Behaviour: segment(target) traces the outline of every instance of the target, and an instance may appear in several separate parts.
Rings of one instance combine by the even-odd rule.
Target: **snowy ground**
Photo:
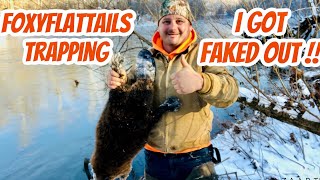
[[[271,118],[260,118],[262,119],[253,118],[242,123],[238,123],[212,140],[213,145],[219,149],[223,160],[224,161],[216,166],[216,170],[218,174],[229,174],[221,176],[221,179],[227,178],[228,176],[232,179],[236,179],[236,175],[240,179],[295,179],[320,178],[320,137],[314,134]]]
[[[247,108],[242,112],[234,114],[237,118],[237,122],[234,125],[234,119],[230,118],[230,122],[222,122],[220,126],[225,128],[212,141],[213,145],[220,150],[223,162],[216,166],[216,172],[220,175],[220,179],[280,179],[300,179],[310,180],[313,179],[320,179],[320,136],[311,133],[293,126],[265,116],[257,112],[249,116],[243,115],[249,112]],[[230,19],[222,22],[220,21],[215,22],[199,21],[193,25],[201,38],[211,37],[212,38],[234,38],[231,33]],[[143,20],[143,24],[137,24],[135,30],[147,39],[151,39],[152,35],[156,29],[156,23],[149,21]],[[279,111],[283,111],[288,113],[295,117],[295,111],[290,110],[283,108],[287,97],[276,92],[271,98],[279,103],[275,108]],[[267,71],[260,71],[261,88],[271,95],[270,80]],[[249,84],[244,81],[246,88],[241,88],[240,96],[245,96],[249,102],[256,95],[253,90],[247,89]],[[304,100],[303,103],[312,113],[319,117],[320,116],[319,109],[315,107],[308,106],[310,100]],[[314,69],[311,71],[305,71],[305,77],[313,77],[320,74],[318,70]],[[271,103],[260,95],[260,104],[267,106]],[[303,118],[320,122],[318,119],[307,114]],[[311,92],[307,92],[306,88],[302,88],[303,94],[309,96]],[[236,72],[235,76],[239,81],[243,81]],[[227,119],[225,115],[221,119]],[[303,86],[300,80],[300,86]],[[220,112],[223,110],[215,110]],[[232,108],[239,108],[238,106]]]
[[[243,119],[239,119],[236,124],[226,122],[221,126],[226,128],[223,133],[216,136],[212,141],[213,145],[220,150],[223,162],[216,166],[217,173],[221,175],[221,179],[227,179],[228,177],[232,179],[284,179],[320,179],[320,136],[314,134],[296,127],[265,116],[255,111],[253,118]],[[246,97],[249,102],[255,95],[247,89],[241,87],[239,96]],[[286,101],[284,96],[274,96],[273,99],[278,99],[279,106],[274,107],[281,111],[286,111],[281,105]],[[270,103],[262,97],[259,103],[268,106]],[[308,108],[319,117],[319,110]],[[305,92],[307,95],[309,92]]]

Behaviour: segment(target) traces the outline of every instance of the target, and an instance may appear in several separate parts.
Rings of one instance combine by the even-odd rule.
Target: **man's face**
[[[192,29],[192,26],[188,20],[182,16],[178,15],[168,15],[166,16],[165,16],[160,20],[158,30],[163,41],[163,46],[166,51],[170,51],[169,53],[171,52],[181,45],[188,37]]]

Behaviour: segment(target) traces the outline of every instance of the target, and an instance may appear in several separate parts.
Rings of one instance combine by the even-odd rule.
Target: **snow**
[[[223,162],[216,165],[215,169],[221,179],[237,179],[292,179],[320,179],[320,136],[288,124],[284,123],[272,118],[266,117],[257,111],[254,111],[254,116],[245,119],[237,114],[238,121],[234,124],[232,128],[226,129],[212,140],[212,144],[220,150],[221,156]],[[294,107],[298,106],[298,102],[291,102],[289,98],[283,94],[269,95],[271,93],[266,93],[268,98],[254,89],[250,89],[246,87],[240,87],[240,97],[246,97],[246,102],[252,102],[254,98],[259,100],[259,105],[266,107],[270,106],[269,98],[276,102],[274,109],[280,112],[282,111],[288,113],[292,118],[296,118],[299,112],[285,106],[289,103]],[[234,38],[231,33],[229,24],[230,20],[225,22],[209,23],[205,20],[195,22],[194,26],[200,37],[225,38]],[[304,113],[302,117],[307,120],[320,122],[315,116],[320,117],[319,111],[312,99],[301,99],[300,102],[309,110]],[[139,23],[135,29],[141,34],[150,40],[157,26],[155,22],[149,21],[143,25]],[[298,84],[302,95],[306,97],[310,96],[310,92],[305,84],[302,80],[297,80]],[[304,71],[304,77],[313,77],[320,74],[320,70],[314,69],[311,71]],[[260,72],[262,86],[267,86],[270,80],[267,76]],[[237,127],[238,131],[234,131],[234,127]]]
[[[227,179],[228,176],[231,179],[250,179],[254,180],[263,179],[303,179],[307,180],[316,179],[320,180],[320,136],[268,117],[264,117],[261,113],[255,111],[253,117],[245,119],[240,119],[230,129],[226,129],[223,133],[219,134],[211,141],[213,145],[219,149],[222,157],[222,163],[216,165],[215,170],[219,174],[221,179]],[[223,22],[208,23],[210,22],[205,20],[195,22],[194,26],[199,34],[199,38],[211,37],[212,38],[234,38],[230,29],[230,24],[232,24],[232,18]],[[151,21],[150,18],[141,17],[141,21],[136,24],[135,30],[144,35],[147,39],[151,39],[152,36],[157,27],[156,22]],[[240,87],[240,97],[246,97],[247,102],[251,102],[255,98],[259,100],[259,104],[269,108],[270,101],[263,95],[255,90],[242,87]],[[319,110],[313,101],[309,99],[304,99],[300,102],[309,110],[304,113],[302,117],[311,121],[320,122],[315,116],[320,117]],[[285,96],[281,94],[271,96],[267,96],[277,103],[274,110],[287,112],[293,118],[297,117],[297,112],[291,109],[287,109],[285,106],[289,99]],[[306,96],[310,96],[310,92],[302,80],[298,81],[302,94]],[[304,78],[313,77],[320,74],[320,70],[316,69],[312,71],[305,71]],[[233,131],[235,126],[241,131]],[[267,80],[263,80],[262,84],[267,84]],[[297,107],[297,102],[292,104]],[[241,117],[236,114],[237,118]]]
[[[220,150],[221,156],[223,162],[215,166],[216,173],[220,175],[220,179],[227,179],[228,176],[231,179],[251,179],[255,180],[262,179],[305,179],[309,178],[312,179],[316,178],[320,179],[320,137],[314,134],[291,125],[284,123],[272,118],[262,116],[259,112],[255,111],[254,116],[248,119],[240,119],[233,125],[239,127],[241,133],[237,134],[234,128],[226,129],[222,134],[218,134],[212,141],[212,144]],[[282,94],[270,95],[266,98],[263,94],[257,92],[257,90],[240,87],[240,92],[239,96],[246,97],[247,102],[251,102],[255,98],[259,100],[259,105],[269,107],[271,103],[268,99],[269,98],[276,102],[275,110],[286,112],[293,118],[297,118],[298,112],[291,109],[286,108],[289,98]],[[319,122],[314,115],[320,117],[319,109],[312,104],[310,99],[300,100],[313,115],[306,111],[302,117],[306,119]],[[301,91],[304,96],[310,96],[310,92],[301,79],[297,83],[299,84]],[[208,29],[198,33],[204,35],[211,33],[211,36],[218,38],[222,35]],[[151,27],[155,29],[153,24],[148,22],[147,28],[140,27],[139,30],[143,31]],[[313,76],[320,72],[305,72],[305,76]],[[298,105],[296,102],[291,102],[294,107]],[[220,23],[216,27],[225,28]],[[230,34],[224,34],[223,36],[230,38]],[[201,28],[201,24],[206,22],[199,22],[198,24]],[[228,32],[226,29],[220,32]]]
[[[266,179],[303,179],[307,180],[316,178],[320,179],[320,136],[279,121],[275,119],[264,116],[256,110],[253,117],[245,118],[236,113],[238,121],[229,129],[225,129],[223,133],[219,134],[211,140],[212,144],[220,150],[221,156],[223,162],[216,165],[215,170],[221,179],[249,179],[253,180]],[[286,112],[293,118],[297,117],[298,112],[286,107],[289,98],[283,94],[269,95],[271,93],[266,93],[268,98],[261,93],[256,90],[245,87],[240,87],[240,97],[246,97],[247,102],[252,102],[254,98],[258,99],[260,106],[269,107],[271,103],[268,99],[272,99],[276,104],[274,110]],[[315,116],[320,116],[319,110],[312,100],[303,98],[300,102],[308,109],[302,117],[307,120],[320,122]],[[147,39],[151,39],[153,33],[156,29],[156,23],[149,21],[145,24],[140,24],[135,28],[139,33],[144,35]],[[205,36],[207,33],[216,38],[226,37],[230,38],[229,30],[224,29],[227,25],[219,24],[214,24],[225,34],[219,34],[211,28],[205,29],[198,34]],[[299,79],[298,84],[303,95],[310,96],[310,92],[303,82]],[[305,77],[318,75],[320,71],[316,70],[312,71],[305,71]],[[267,85],[270,79],[266,78],[267,74],[261,77],[261,85]],[[291,102],[294,108],[299,105],[295,102]],[[199,27],[207,22],[198,22]],[[233,131],[236,125],[240,131]]]
[[[239,134],[233,131],[233,128],[229,129],[212,140],[212,144],[220,150],[221,156],[223,162],[215,166],[216,173],[219,174],[234,173],[229,175],[233,180],[237,174],[238,179],[269,179],[274,178],[278,179],[289,178],[297,179],[299,176],[301,179],[312,178],[319,178],[320,170],[320,137],[314,134],[271,118],[265,118],[263,121],[260,119],[253,118],[240,124],[233,125],[240,127],[241,131]],[[290,136],[291,132],[294,139]]]
[[[303,114],[303,118],[311,121],[320,122],[319,117],[320,119],[320,114],[319,110],[313,100],[314,99],[303,99],[305,100],[301,100],[301,104],[303,104],[308,110]],[[270,96],[269,98],[273,99],[276,104],[273,110],[277,110],[279,112],[284,112],[290,115],[291,118],[297,118],[299,111],[297,111],[291,108],[289,110],[285,105],[289,100],[287,96],[281,95],[277,95],[279,96]],[[257,93],[252,90],[242,87],[240,87],[240,97],[245,97],[247,102],[251,103],[254,98],[259,99],[259,105],[261,106],[268,107],[271,103],[266,97],[261,94],[257,95]],[[301,89],[303,95],[308,96],[310,96],[310,93],[308,89],[301,79],[297,81]],[[299,104],[296,103],[292,103],[293,107],[295,107]]]
[[[220,179],[227,179],[228,176],[231,179],[250,179],[254,180],[265,179],[306,179],[320,179],[320,136],[279,121],[275,119],[263,116],[260,112],[255,111],[253,116],[244,118],[237,114],[238,121],[234,124],[232,128],[226,129],[212,140],[212,144],[220,150],[221,156],[223,162],[216,165],[215,170],[220,175]],[[293,118],[297,117],[298,112],[285,106],[289,102],[294,107],[298,106],[297,102],[290,102],[290,98],[282,94],[270,95],[270,91],[266,94],[268,98],[256,90],[245,87],[240,87],[240,97],[246,97],[247,102],[252,102],[254,98],[259,99],[259,105],[266,107],[270,106],[269,98],[276,102],[274,109],[280,112],[282,111],[287,113]],[[205,20],[199,20],[193,24],[200,39],[205,38],[235,38],[231,32],[232,19],[214,21]],[[142,34],[146,39],[150,39],[157,28],[157,22],[153,21],[149,18],[142,17],[142,20],[137,23],[135,29],[138,33]],[[320,117],[319,111],[312,99],[301,99],[301,103],[308,109],[302,116],[306,120],[320,122],[315,116]],[[310,92],[302,80],[297,81],[301,91],[297,95],[301,94],[306,97],[310,96]],[[262,74],[267,71],[259,72],[261,76],[261,86],[266,87],[266,93],[271,78],[267,78],[268,74]],[[320,70],[316,68],[309,71],[304,71],[304,77],[314,77],[320,74]],[[238,127],[240,131],[234,131],[234,127]]]
[[[245,97],[248,103],[252,102],[254,98],[257,99],[259,99],[259,105],[261,106],[268,107],[271,103],[264,95],[260,93],[261,94],[257,95],[259,93],[254,91],[256,90],[250,89],[252,90],[250,90],[246,88],[242,87],[240,87],[239,92],[240,90],[240,95],[238,96],[243,97]]]
[[[312,114],[311,114],[307,111],[303,114],[302,118],[307,119],[311,121],[318,122],[320,123],[319,117],[320,119],[320,113],[317,107],[314,102],[315,101],[306,100],[302,100],[302,102],[305,106]],[[317,116],[318,118],[314,117]],[[312,115],[313,114],[315,115]]]
[[[320,136],[291,125],[284,123],[272,118],[266,117],[256,110],[251,118],[244,119],[240,119],[234,124],[232,128],[226,129],[223,133],[218,135],[212,140],[212,144],[220,150],[222,159],[222,163],[216,165],[215,169],[221,179],[279,179],[313,179],[320,178]],[[293,108],[287,108],[286,105],[291,99],[282,94],[274,95],[268,95],[268,99],[256,90],[240,86],[240,97],[245,97],[247,102],[252,102],[254,98],[259,100],[259,106],[269,107],[270,103],[269,99],[272,99],[276,104],[274,109],[280,112],[287,112],[292,118],[296,118],[299,112]],[[308,111],[303,114],[303,118],[311,121],[320,122],[318,118],[320,117],[319,109],[310,97],[310,92],[304,82],[300,79],[297,83],[299,87],[300,103],[304,105]],[[292,107],[298,107],[298,102],[291,102]]]
[[[241,97],[243,97],[247,98],[246,101],[250,103],[251,101],[252,103],[253,98],[257,97],[255,95],[255,93],[248,89],[243,87],[240,87],[239,92]]]
[[[292,109],[288,109],[285,107],[284,107],[286,103],[287,101],[288,103],[288,98],[284,96],[272,96],[274,97],[270,97],[276,102],[277,102],[277,103],[274,108],[274,110],[277,110],[277,112],[281,112],[282,111],[290,115],[291,118],[296,118],[298,114],[298,112],[297,112]],[[295,106],[297,106],[297,103],[292,104]]]
[[[302,79],[299,79],[297,82],[301,89],[303,95],[308,96],[310,96],[310,92],[306,86]]]
[[[304,75],[306,78],[310,78],[315,76],[320,75],[320,70],[315,70],[313,71],[309,71],[304,73]]]

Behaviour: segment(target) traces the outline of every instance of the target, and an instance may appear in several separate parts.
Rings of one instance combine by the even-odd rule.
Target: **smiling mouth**
[[[168,36],[173,37],[180,35],[178,34],[168,34]]]

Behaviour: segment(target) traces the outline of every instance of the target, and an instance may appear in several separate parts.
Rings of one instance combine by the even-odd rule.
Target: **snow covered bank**
[[[223,162],[217,165],[216,168],[217,173],[221,175],[221,179],[225,179],[228,177],[235,180],[237,176],[240,179],[293,179],[311,179],[320,178],[320,136],[311,133],[293,126],[286,124],[274,119],[260,116],[262,118],[255,118],[260,115],[257,116],[240,124],[236,124],[231,128],[227,130],[222,134],[217,135],[215,139],[212,140],[213,145],[219,149],[222,157]]]

